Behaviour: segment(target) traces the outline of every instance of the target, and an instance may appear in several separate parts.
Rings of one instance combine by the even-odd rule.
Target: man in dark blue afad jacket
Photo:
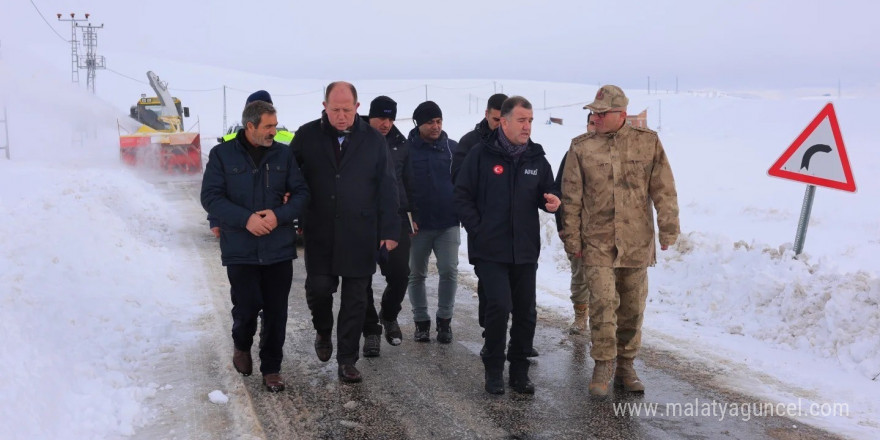
[[[458,219],[453,206],[453,184],[451,174],[452,157],[457,145],[442,129],[442,112],[438,105],[430,100],[418,105],[413,114],[416,127],[410,131],[408,138],[409,151],[413,172],[413,183],[412,200],[419,213],[410,253],[410,273],[408,290],[416,328],[414,338],[417,342],[429,342],[431,318],[428,312],[425,282],[430,254],[434,253],[439,276],[438,303],[436,314],[437,342],[449,344],[452,340],[451,322],[457,286],[458,270],[458,254],[461,234]]]
[[[291,144],[312,195],[305,214],[304,234],[306,271],[306,296],[316,330],[315,349],[319,359],[326,362],[332,357],[333,294],[341,284],[341,298],[337,324],[337,357],[339,378],[344,382],[359,382],[363,378],[356,368],[361,334],[365,318],[368,286],[376,269],[377,255],[395,250],[401,229],[398,207],[397,181],[385,138],[357,115],[357,90],[348,82],[335,82],[327,85],[321,118],[301,126],[297,131]]]
[[[371,102],[369,113],[366,119],[371,126],[384,136],[394,165],[397,181],[400,222],[400,235],[397,247],[385,255],[381,254],[378,263],[386,281],[386,286],[382,294],[381,308],[377,314],[374,302],[372,288],[368,288],[366,315],[363,329],[364,339],[363,355],[367,357],[375,357],[380,355],[380,336],[384,327],[386,341],[393,346],[401,345],[402,335],[397,319],[407,288],[409,273],[410,236],[413,232],[410,225],[410,216],[417,220],[417,215],[410,205],[412,180],[408,146],[405,137],[394,124],[397,112],[397,102],[386,96],[379,96]]]
[[[232,333],[234,345],[233,367],[245,377],[252,373],[251,348],[256,330],[258,313],[263,309],[263,328],[259,353],[264,385],[271,391],[281,391],[285,387],[280,372],[286,328],[288,297],[292,281],[292,260],[296,258],[295,233],[292,220],[300,215],[309,197],[309,191],[290,148],[273,140],[276,133],[277,118],[274,106],[264,101],[255,101],[245,107],[242,117],[243,128],[234,139],[219,144],[211,150],[202,183],[201,202],[208,214],[220,223],[220,243],[222,264],[226,266],[232,294]],[[290,200],[284,204],[284,195],[289,192]]]
[[[469,152],[457,177],[455,189],[455,205],[468,236],[469,259],[485,289],[485,342],[481,355],[485,369],[485,390],[492,394],[504,394],[503,373],[508,316],[513,314],[506,359],[510,362],[509,385],[519,393],[534,393],[534,386],[528,376],[529,363],[526,356],[531,352],[536,322],[536,274],[540,245],[540,228],[538,208],[554,213],[560,206],[552,170],[541,146],[532,142],[530,136],[533,117],[532,106],[525,98],[515,96],[503,101],[501,126],[490,137]]]

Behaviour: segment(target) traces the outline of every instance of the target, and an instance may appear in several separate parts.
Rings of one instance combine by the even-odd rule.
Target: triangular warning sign
[[[814,185],[855,192],[856,188],[835,112],[832,103],[828,103],[767,172],[772,176],[798,181]]]

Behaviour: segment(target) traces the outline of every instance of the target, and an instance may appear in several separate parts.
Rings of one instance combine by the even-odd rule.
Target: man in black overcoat
[[[316,333],[315,348],[320,361],[328,361],[332,355],[333,294],[341,284],[341,303],[337,319],[337,357],[339,378],[345,382],[359,382],[362,378],[355,365],[358,359],[360,336],[364,321],[368,290],[378,257],[395,248],[400,232],[396,178],[384,137],[357,115],[357,91],[352,84],[340,81],[329,84],[326,89],[322,117],[298,128],[291,145],[312,195],[305,211],[304,225],[305,259],[307,274],[305,290]]]

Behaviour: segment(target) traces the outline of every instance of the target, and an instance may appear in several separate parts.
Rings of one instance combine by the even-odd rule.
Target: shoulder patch
[[[572,139],[572,144],[576,144],[581,142],[594,136],[596,132],[588,132],[580,135]]]

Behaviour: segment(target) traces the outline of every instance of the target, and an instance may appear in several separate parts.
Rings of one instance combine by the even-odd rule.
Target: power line
[[[300,93],[292,94],[278,94],[274,96],[277,96],[288,97],[301,96],[318,93],[323,93],[323,89],[318,89],[320,90],[314,90]]]
[[[223,89],[223,87],[219,87],[208,89],[187,89],[176,87],[173,89],[176,91],[197,92],[207,92],[218,91]]]
[[[430,87],[448,90],[462,90],[480,88],[485,87],[489,85],[489,83],[485,83],[483,84],[471,86],[457,87],[447,87],[436,85],[430,85]]]
[[[109,68],[106,68],[107,71],[117,75],[128,79],[139,83],[148,85],[150,84],[146,82],[121,73]]]
[[[107,67],[106,70],[112,73],[127,79],[137,82],[141,84],[149,85],[149,83],[132,77],[116,71]],[[200,92],[208,92],[222,90],[222,87],[213,88],[207,89],[186,89],[174,87],[175,91]]]
[[[30,0],[30,2],[33,6],[37,12],[40,17],[59,38],[66,43],[70,41],[67,40],[57,32],[45,18],[41,12],[33,1],[34,0]]]

